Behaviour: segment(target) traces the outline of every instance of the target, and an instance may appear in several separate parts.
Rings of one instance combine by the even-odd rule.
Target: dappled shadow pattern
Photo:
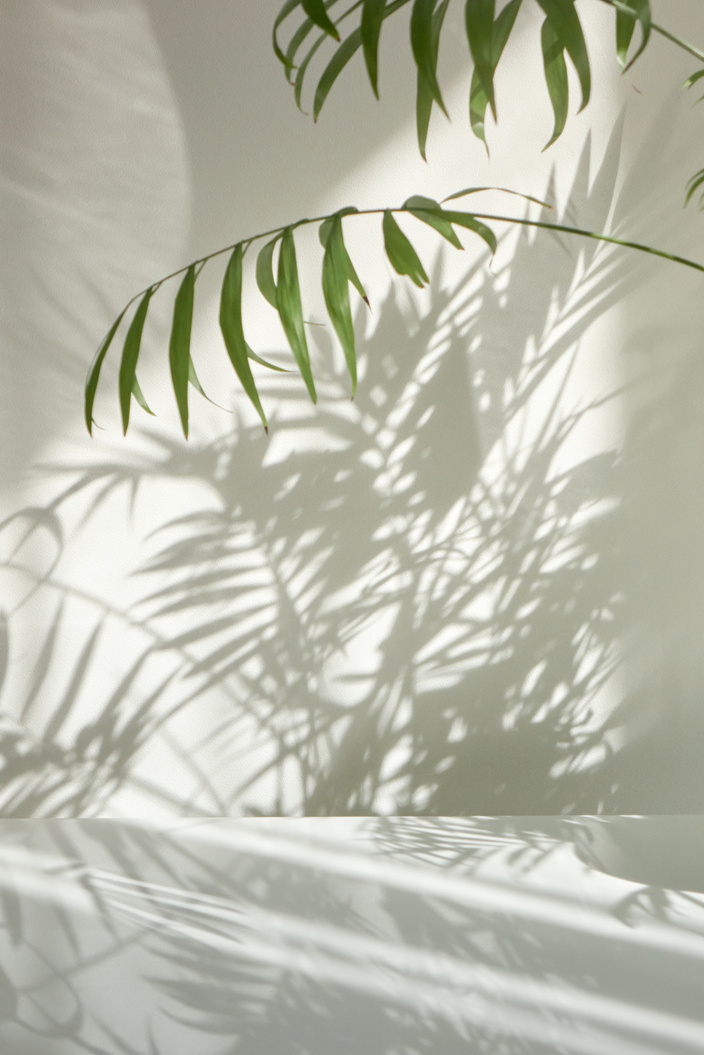
[[[322,1055],[331,1050],[358,1053],[502,1052],[512,1055],[545,1055],[556,1050],[592,1055],[608,1049],[648,1055],[656,1051],[689,1052],[702,1040],[697,964],[704,953],[704,906],[701,900],[675,891],[647,888],[589,873],[574,856],[571,836],[562,820],[373,818],[351,822],[318,819],[305,829],[288,820],[275,827],[244,821],[161,828],[102,821],[6,823],[0,857],[0,952],[8,971],[0,976],[0,1039],[13,1053],[135,1055],[283,1052]]]
[[[344,400],[343,374],[320,370],[322,401],[315,410],[301,403],[296,385],[280,375],[267,386],[279,409],[272,439],[240,421],[231,434],[201,449],[152,434],[152,452],[137,459],[52,468],[74,477],[49,508],[56,518],[82,496],[88,520],[112,494],[126,488],[130,499],[156,479],[178,488],[197,480],[210,491],[203,509],[159,523],[150,543],[152,554],[135,569],[144,585],[140,603],[120,615],[144,638],[134,661],[166,664],[178,687],[168,708],[141,689],[129,738],[120,726],[112,778],[173,811],[212,814],[469,814],[599,812],[611,808],[615,777],[603,778],[611,747],[609,710],[617,701],[619,580],[613,577],[611,521],[617,501],[614,452],[579,454],[578,432],[616,393],[609,390],[585,401],[570,387],[580,339],[589,325],[638,280],[638,267],[614,247],[522,233],[510,266],[492,275],[480,261],[454,289],[444,289],[439,269],[432,282],[432,309],[421,318],[390,293],[362,350],[364,378],[354,405]],[[599,170],[590,181],[587,142],[565,214],[579,206],[580,223],[603,229],[611,209],[618,164],[618,128]],[[150,757],[147,736],[158,731],[191,783],[181,792],[159,786],[159,771],[134,776],[134,759]],[[108,742],[124,683],[93,713],[81,743]],[[187,736],[170,719],[197,703],[200,711]],[[95,810],[95,789],[79,801],[81,810]],[[40,588],[60,588],[48,572]]]

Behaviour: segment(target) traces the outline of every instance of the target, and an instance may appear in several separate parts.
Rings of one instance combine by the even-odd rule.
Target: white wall
[[[536,57],[538,17],[528,4],[499,78],[500,126],[490,131],[491,161],[468,129],[460,4],[448,15],[444,75],[453,123],[433,118],[427,166],[417,155],[406,19],[391,19],[382,56],[382,103],[375,104],[360,65],[338,82],[317,125],[297,111],[269,44],[278,2],[155,0],[10,0],[0,14],[3,61],[0,208],[3,217],[2,508],[3,605],[8,614],[8,667],[2,691],[6,763],[0,807],[6,815],[110,815],[393,812],[476,813],[644,812],[697,810],[703,797],[696,752],[701,671],[699,347],[701,276],[661,261],[549,234],[507,233],[491,269],[479,245],[441,254],[433,237],[416,236],[433,281],[423,294],[391,276],[374,224],[347,222],[350,250],[372,296],[373,312],[357,324],[363,376],[353,405],[341,359],[320,327],[309,327],[321,399],[313,409],[297,376],[259,373],[271,424],[268,440],[235,383],[217,334],[217,265],[204,272],[192,350],[206,391],[231,414],[193,398],[191,439],[182,441],[166,368],[171,295],[159,293],[146,334],[140,378],[157,419],[135,410],[129,435],[120,438],[114,349],[95,411],[102,430],[90,441],[82,422],[82,384],[93,350],[123,302],[150,281],[235,238],[346,205],[400,204],[412,192],[442,197],[466,185],[498,185],[552,199],[563,220],[698,257],[699,215],[681,208],[685,181],[703,162],[694,149],[702,116],[678,89],[697,64],[659,39],[623,80],[613,57],[612,12],[594,0],[580,0],[594,71],[593,103],[543,155],[552,120]],[[251,287],[246,326],[253,347],[284,363],[283,338]],[[299,239],[307,318],[323,321],[321,305],[312,236]],[[655,15],[695,41],[704,36],[697,3],[680,0]],[[486,211],[525,215],[521,201],[491,194]]]

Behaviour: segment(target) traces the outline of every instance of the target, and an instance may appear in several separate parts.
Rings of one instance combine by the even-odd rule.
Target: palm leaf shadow
[[[662,926],[635,944],[616,941],[613,922],[632,923],[646,915],[676,925],[687,895],[640,887],[623,901],[583,900],[562,877],[562,886],[522,883],[521,875],[573,841],[565,821],[559,818],[438,819],[374,817],[345,835],[326,827],[305,830],[218,823],[212,845],[207,834],[191,843],[188,830],[95,821],[42,824],[43,844],[57,840],[67,858],[81,862],[84,884],[100,898],[102,916],[138,938],[139,985],[148,997],[144,1022],[124,1022],[88,1003],[85,1020],[106,1038],[101,1048],[78,1045],[82,1050],[160,1055],[175,1030],[185,1051],[327,1052],[333,1036],[337,1051],[432,1051],[499,1050],[522,1055],[555,1047],[556,1000],[567,1051],[575,1036],[592,1038],[584,1050],[597,1052],[606,1037],[643,1036],[636,1012],[647,1003],[632,974],[654,986],[650,959],[672,956],[672,968],[691,974],[691,949],[674,941],[663,948]],[[503,860],[501,885],[474,880],[475,867]],[[605,942],[615,955],[628,957],[629,970],[604,969]]]
[[[301,409],[287,378],[270,381],[270,393],[287,409],[276,429],[288,454],[274,458],[261,431],[240,424],[233,435],[195,452],[154,435],[155,455],[147,467],[86,466],[58,503],[84,491],[102,497],[124,482],[134,489],[154,478],[204,480],[213,494],[207,510],[162,523],[153,539],[157,551],[138,571],[152,583],[132,617],[154,633],[156,651],[184,654],[201,693],[228,693],[227,704],[199,742],[182,746],[218,787],[225,812],[282,813],[542,813],[605,808],[598,768],[609,751],[606,720],[596,721],[592,705],[616,670],[618,588],[601,572],[601,551],[608,542],[608,515],[591,515],[615,493],[613,451],[558,470],[563,449],[598,403],[564,409],[574,345],[589,326],[638,280],[639,271],[616,250],[555,239],[556,248],[522,233],[510,268],[491,278],[477,264],[454,289],[442,291],[440,273],[435,274],[431,312],[410,322],[392,292],[366,345],[364,384],[353,408],[341,401],[342,378],[329,374],[326,400],[314,413]],[[618,165],[618,128],[592,180],[586,143],[566,211],[588,212],[590,224],[603,228],[612,208]],[[525,420],[532,399],[543,398],[542,426],[526,433]]]
[[[435,271],[431,312],[410,318],[392,291],[364,350],[365,376],[355,405],[343,402],[344,377],[333,370],[320,385],[326,396],[314,413],[299,400],[289,378],[274,377],[268,389],[282,407],[275,437],[286,456],[276,456],[260,429],[238,424],[233,433],[199,449],[151,433],[152,452],[137,459],[54,467],[73,478],[50,506],[55,517],[83,496],[86,522],[119,487],[133,497],[157,478],[177,488],[197,480],[211,492],[207,508],[158,524],[150,543],[152,554],[136,570],[146,584],[140,605],[119,615],[147,637],[141,661],[173,659],[182,689],[179,702],[156,723],[178,766],[189,765],[197,783],[184,796],[135,775],[135,757],[148,751],[155,705],[143,703],[144,727],[120,757],[120,771],[144,794],[183,813],[531,813],[602,810],[609,805],[601,770],[610,750],[608,718],[593,709],[617,668],[618,587],[602,569],[610,542],[608,502],[616,503],[614,451],[560,467],[564,449],[601,401],[571,407],[566,395],[575,346],[588,326],[638,282],[641,271],[621,250],[522,232],[511,265],[491,277],[479,261],[453,289]],[[619,143],[618,127],[592,180],[586,143],[565,212],[588,213],[591,225],[604,228],[613,210]],[[201,737],[185,741],[169,717],[199,700]],[[525,425],[535,399],[542,401],[538,428]],[[86,810],[90,795],[62,807]]]
[[[162,723],[198,694],[191,683],[175,694],[172,689],[183,661],[171,662],[168,669],[153,669],[153,636],[125,647],[124,636],[121,668],[114,663],[115,636],[125,629],[141,630],[100,599],[61,579],[61,561],[65,547],[65,532],[55,507],[22,509],[0,525],[0,535],[5,553],[0,568],[15,586],[7,594],[16,601],[2,621],[2,678],[0,682],[0,813],[5,820],[24,817],[83,816],[100,812],[128,780],[134,780],[133,768],[147,741],[152,739]],[[44,551],[43,570],[31,548],[39,543]],[[37,609],[45,626],[40,634],[34,631]],[[119,671],[110,684],[106,684],[105,670]]]

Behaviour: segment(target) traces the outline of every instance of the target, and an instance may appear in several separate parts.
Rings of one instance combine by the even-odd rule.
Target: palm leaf
[[[357,291],[368,307],[370,306],[369,299],[362,284],[346,249],[343,245],[346,257],[346,264],[348,280],[353,284]],[[327,247],[330,231],[335,217],[329,217],[321,223],[319,230],[319,238],[323,248]],[[348,207],[338,211],[334,216],[345,217],[359,212],[355,207]]]
[[[256,266],[256,281],[261,293],[273,308],[277,308],[277,293],[276,284],[273,273],[273,253],[281,237],[278,233],[274,238],[267,242],[258,254]]]
[[[703,272],[703,264],[646,245],[579,228],[521,217],[445,209],[443,204],[480,191],[500,190],[549,207],[538,199],[504,188],[470,187],[450,194],[442,204],[425,196],[413,195],[399,208],[357,210],[353,207],[270,231],[216,251],[169,276],[168,280],[184,274],[176,299],[169,352],[172,377],[184,433],[188,427],[186,387],[189,382],[201,392],[189,348],[194,286],[205,262],[228,251],[231,255],[224,276],[220,306],[220,324],[228,355],[244,389],[266,427],[266,420],[249,362],[253,360],[274,370],[283,370],[258,356],[244,338],[242,296],[244,253],[255,240],[267,239],[256,261],[256,278],[260,293],[278,311],[284,334],[312,400],[317,400],[305,330],[293,230],[309,224],[319,224],[319,238],[324,250],[322,269],[323,292],[330,319],[343,348],[354,391],[356,387],[356,357],[347,283],[353,284],[368,305],[368,298],[349,256],[342,233],[342,218],[381,215],[385,252],[394,270],[422,288],[429,280],[414,246],[399,226],[393,214],[404,213],[429,226],[457,249],[463,248],[453,228],[468,229],[483,240],[493,255],[497,247],[497,235],[487,223],[492,221],[553,230],[645,252]],[[129,302],[140,301],[125,340],[118,380],[125,432],[129,422],[129,402],[133,395],[151,414],[137,382],[136,369],[143,327],[151,296],[168,279],[162,279]],[[109,331],[90,370],[86,386],[86,422],[90,431],[99,370],[126,309],[124,309]],[[687,200],[704,184],[704,169],[690,181]],[[276,281],[274,277],[273,253],[280,242]],[[564,61],[560,40],[555,46],[556,62]],[[552,25],[547,19],[542,31],[552,41]]]
[[[326,7],[322,0],[302,0],[302,7],[311,20],[320,28],[338,42],[340,40],[339,35],[335,26],[327,14]]]
[[[551,22],[546,19],[542,26],[541,35],[545,78],[554,115],[554,127],[552,135],[544,149],[546,149],[558,139],[564,129],[568,113],[568,81],[567,70],[562,43],[557,35]]]
[[[465,7],[465,25],[470,51],[474,64],[474,73],[479,89],[485,97],[495,119],[496,115],[494,92],[495,55],[494,36],[495,0],[467,0]]]
[[[103,363],[116,332],[129,306],[128,304],[117,317],[101,344],[95,356],[94,361],[90,368],[85,390],[85,420],[88,431],[91,436],[94,422],[93,409],[99,378]]]
[[[295,57],[298,50],[306,38],[316,27],[316,21],[308,14],[292,37],[288,47],[284,53],[279,42],[279,30],[284,21],[299,7],[306,13],[302,0],[288,0],[280,10],[273,27],[272,37],[274,52],[283,65],[288,79],[295,65]],[[323,7],[323,17],[327,19],[327,10],[338,0],[324,0]],[[328,35],[325,28],[324,35]]]
[[[300,106],[304,80],[310,64],[322,44],[335,38],[340,40],[319,79],[314,96],[313,114],[316,121],[333,85],[360,47],[372,89],[378,99],[378,60],[380,37],[384,20],[398,12],[412,0],[356,0],[335,20],[327,12],[336,0],[318,0],[307,3],[289,1],[282,8],[274,24],[274,49],[295,89],[296,102]],[[502,54],[513,28],[522,0],[509,0],[495,18],[495,0],[465,0],[465,27],[473,67],[470,94],[470,123],[474,134],[485,142],[485,114],[489,107],[496,118],[495,77]],[[542,34],[543,66],[547,36],[550,58],[545,70],[553,108],[560,116],[555,125],[563,124],[561,115],[565,108],[561,62],[553,53],[556,46],[569,56],[578,74],[582,95],[580,110],[588,104],[591,90],[590,62],[581,24],[574,0],[534,0],[542,9],[552,30]],[[444,109],[440,85],[436,74],[440,32],[448,0],[413,0],[411,19],[411,48],[418,72],[416,107],[419,148],[423,157],[433,101]],[[643,52],[653,32],[659,33],[674,45],[704,61],[704,52],[652,21],[649,0],[601,0],[614,8],[616,20],[616,56],[622,68],[627,70]],[[279,41],[280,26],[297,8],[303,16],[285,49]],[[361,22],[342,40],[339,35],[339,26],[357,11]],[[640,28],[640,43],[629,62],[626,58],[637,24]],[[297,63],[298,52],[314,30],[318,35],[302,60]]]
[[[227,352],[234,368],[246,392],[258,413],[266,430],[266,418],[259,397],[249,363],[249,349],[244,337],[242,321],[242,281],[244,252],[242,243],[238,243],[233,250],[223,281],[220,310],[220,325]]]
[[[420,288],[427,284],[429,279],[413,246],[394,218],[390,210],[385,210],[383,220],[383,231],[385,248],[389,261],[396,272],[402,276],[407,276]]]
[[[129,424],[131,399],[136,387],[136,368],[140,352],[142,335],[150,301],[154,291],[155,287],[150,287],[143,295],[127,333],[124,344],[119,374],[119,392],[123,431],[125,435]]]
[[[433,228],[456,248],[462,251],[463,247],[449,221],[444,216],[442,208],[437,201],[420,195],[415,195],[408,199],[404,204],[403,208],[411,213],[415,217]]]
[[[426,144],[433,103],[437,101],[433,82],[429,79],[423,70],[419,68],[417,79],[416,114],[417,134],[419,149],[422,157],[426,161]],[[431,25],[431,38],[430,42],[432,67],[436,72],[438,58],[440,33],[448,6],[449,0],[444,0],[433,14]]]
[[[583,32],[574,4],[574,0],[536,0],[544,12],[558,47],[567,52],[577,72],[580,83],[582,96],[580,111],[585,108],[589,101],[591,88],[591,77],[589,60]],[[546,80],[549,75],[546,68]]]
[[[149,406],[138,381],[136,374],[135,374],[132,385],[132,394],[137,402],[148,415],[155,416],[154,413]]]
[[[704,186],[704,169],[702,169],[688,181],[685,200],[685,205],[687,205],[697,190],[703,186]],[[704,193],[703,191],[699,199],[700,203],[700,209],[704,207]]]
[[[294,238],[292,227],[287,227],[283,232],[279,257],[277,291],[277,306],[284,331],[310,395],[313,402],[317,401],[315,386],[311,370],[309,353],[305,333]]]
[[[487,86],[480,76],[476,65],[473,72],[470,90],[470,103],[469,108],[471,128],[476,136],[486,143],[484,127],[487,108],[493,95],[493,79],[504,49],[509,37],[522,2],[522,0],[510,0],[505,8],[501,11],[493,25],[492,36],[491,97],[487,91]],[[491,109],[496,120],[495,100]]]
[[[313,111],[314,121],[318,117],[333,85],[343,70],[362,45],[362,30],[360,26],[347,36],[338,47],[322,74],[318,83],[315,93]],[[384,20],[411,1],[409,0],[392,0],[386,7],[383,14]]]
[[[337,215],[333,219],[326,245],[322,271],[322,284],[325,301],[333,326],[342,346],[352,382],[352,397],[356,394],[357,382],[357,370],[353,322],[350,308],[349,291],[348,255],[344,242],[341,216]]]
[[[616,46],[617,58],[624,73],[634,63],[644,50],[648,43],[652,26],[652,20],[649,0],[628,0],[627,6],[632,9],[632,14],[620,6],[616,12]],[[637,22],[641,25],[641,42],[629,63],[627,60],[627,55]]]
[[[410,26],[412,52],[418,71],[419,79],[424,83],[432,98],[441,108],[447,116],[447,112],[437,79],[437,50],[434,46],[434,17],[437,0],[414,0]],[[447,5],[446,0],[440,7],[446,9]]]
[[[378,53],[381,28],[385,15],[386,0],[364,0],[363,5],[360,26],[365,63],[372,88],[377,99],[379,98],[378,83]]]
[[[175,299],[169,354],[172,383],[185,437],[188,438],[188,386],[191,370],[195,379],[195,384],[199,386],[191,360],[190,349],[194,296],[196,264],[191,264],[188,268]]]

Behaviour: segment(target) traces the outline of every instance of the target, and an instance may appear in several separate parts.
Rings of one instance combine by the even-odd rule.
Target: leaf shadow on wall
[[[68,0],[29,0],[21,4],[3,5],[0,88],[0,224],[3,234],[0,261],[2,308],[0,316],[0,500],[3,510],[27,492],[27,477],[33,465],[54,442],[81,428],[80,402],[88,348],[97,345],[105,316],[113,314],[138,284],[148,282],[155,270],[166,269],[179,251],[188,222],[188,177],[185,147],[169,85],[141,0],[100,0],[88,6]]]
[[[610,810],[619,781],[603,693],[617,691],[619,579],[614,577],[615,451],[574,456],[573,436],[616,392],[576,401],[569,388],[581,338],[590,324],[639,280],[638,262],[611,248],[522,233],[509,269],[492,276],[478,263],[454,289],[443,290],[439,270],[434,277],[428,315],[411,317],[391,291],[364,346],[365,377],[354,406],[345,400],[342,374],[320,375],[325,398],[315,410],[303,405],[287,380],[273,381],[266,390],[282,409],[274,433],[288,454],[275,460],[262,429],[243,425],[207,447],[193,448],[152,434],[154,454],[137,462],[62,467],[75,479],[50,507],[58,518],[79,495],[89,496],[88,520],[121,487],[133,496],[157,480],[188,488],[196,480],[210,492],[206,509],[157,524],[152,556],[135,569],[145,586],[140,603],[121,614],[147,641],[134,662],[167,661],[177,687],[172,705],[162,709],[129,695],[150,730],[112,757],[114,788],[129,786],[172,812],[188,814],[535,814]],[[614,200],[620,130],[616,127],[602,164],[590,180],[587,142],[564,215],[604,230]],[[176,789],[159,785],[159,769],[150,763],[150,735],[166,743],[181,772]],[[172,719],[196,708],[198,720],[185,731]],[[116,705],[89,723],[98,737]],[[62,708],[82,707],[78,689]]]

